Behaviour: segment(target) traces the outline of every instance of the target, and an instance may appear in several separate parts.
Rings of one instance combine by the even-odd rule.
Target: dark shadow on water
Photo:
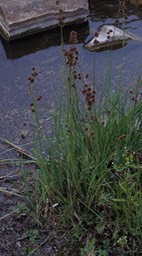
[[[100,18],[98,19],[104,20],[107,18],[113,18],[115,19],[117,15],[119,6],[119,0],[87,0],[89,1],[90,15],[91,15],[95,16],[95,20],[96,19]],[[125,1],[126,7],[126,12],[128,16],[132,14],[132,13],[139,17],[139,19],[142,19],[142,4],[135,4],[141,1],[135,0],[127,0],[129,1]]]
[[[106,19],[106,18],[110,17],[114,18],[115,17],[118,10],[118,5],[119,1],[117,0],[88,0],[89,2],[89,6],[90,12],[91,14],[95,14],[95,17],[98,18],[98,17],[102,19]]]
[[[2,43],[6,53],[7,59],[16,59],[26,55],[31,54],[36,52],[47,48],[51,46],[56,46],[61,44],[61,33],[60,28],[54,28],[56,29],[49,30],[42,32],[20,39],[14,41],[8,42],[1,38]],[[80,24],[74,24],[63,28],[64,40],[65,44],[69,43],[69,36],[71,31],[74,30],[78,33],[78,39],[80,43],[85,41],[86,38],[89,34],[89,25],[88,21]]]

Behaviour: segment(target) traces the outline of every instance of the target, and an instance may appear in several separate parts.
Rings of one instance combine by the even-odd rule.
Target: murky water
[[[29,92],[28,83],[27,79],[31,72],[31,67],[35,67],[39,75],[34,87],[37,96],[42,96],[42,99],[40,103],[40,121],[43,126],[47,120],[46,126],[47,132],[50,132],[51,126],[47,124],[50,117],[50,109],[59,103],[60,96],[64,89],[62,81],[62,59],[60,43],[60,34],[58,30],[55,31],[43,33],[17,42],[8,44],[1,39],[0,42],[0,121],[0,136],[16,143],[26,143],[32,135],[31,134],[32,127],[31,122],[31,98]],[[130,82],[134,86],[134,82],[138,79],[138,75],[142,75],[142,41],[130,41],[125,48],[112,51],[108,51],[93,53],[86,50],[83,47],[84,42],[91,38],[95,30],[102,24],[114,24],[114,19],[110,18],[101,19],[91,16],[89,22],[77,28],[71,27],[65,32],[66,47],[68,47],[69,32],[73,29],[77,29],[79,36],[79,42],[77,46],[80,54],[80,62],[84,73],[90,73],[89,79],[91,83],[94,78],[94,71],[95,73],[96,90],[100,91],[104,82],[105,73],[110,57],[112,60],[112,83],[113,89],[114,91],[117,87],[120,76],[120,70],[122,70],[123,84],[124,89]],[[128,31],[142,36],[142,26],[141,15],[137,16],[133,11],[126,21],[125,26]],[[26,140],[22,139],[21,134],[25,134]]]

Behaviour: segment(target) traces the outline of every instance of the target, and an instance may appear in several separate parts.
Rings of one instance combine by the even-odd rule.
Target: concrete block
[[[59,26],[59,10],[62,9],[63,11],[62,15],[66,17],[65,21],[64,19],[65,24],[69,24],[74,22],[78,22],[84,21],[87,17],[89,13],[88,0],[60,0],[60,4],[56,4],[57,0],[0,0],[0,31],[3,36],[8,40],[9,40],[24,36],[54,27]]]

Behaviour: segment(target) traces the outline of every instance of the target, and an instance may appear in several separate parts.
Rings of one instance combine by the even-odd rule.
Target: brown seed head
[[[83,129],[86,131],[88,131],[89,128],[87,126]]]
[[[89,117],[89,121],[93,121],[94,117],[95,116],[91,115]]]
[[[120,141],[123,141],[126,137],[125,133],[124,135],[123,133],[119,138]]]
[[[42,96],[38,96],[37,99],[37,101],[40,101],[42,98]]]
[[[25,139],[25,135],[23,134],[21,134],[21,138],[24,139]]]
[[[30,80],[31,83],[34,83],[34,79],[32,77]]]
[[[93,131],[89,131],[88,133],[88,137],[90,137],[90,138],[94,136],[94,132]]]
[[[60,1],[58,0],[56,1],[56,5],[59,5],[60,3]]]
[[[116,25],[119,25],[120,24],[119,19],[116,19],[115,22]]]
[[[94,41],[94,44],[98,44],[99,42],[96,38]]]
[[[96,30],[94,34],[96,38],[97,37],[99,36],[99,32],[97,31]]]
[[[87,94],[87,90],[82,90],[82,94]]]
[[[75,44],[78,43],[77,34],[77,32],[73,31],[71,31],[70,34],[70,40],[69,40],[71,44]]]

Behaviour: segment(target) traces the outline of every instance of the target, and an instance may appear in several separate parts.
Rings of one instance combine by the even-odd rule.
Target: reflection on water
[[[10,59],[15,59],[42,50],[52,46],[57,46],[61,44],[61,32],[59,28],[55,28],[57,29],[47,30],[46,32],[42,32],[31,36],[14,41],[8,42],[3,39],[2,40],[3,46],[5,50],[7,58]],[[76,25],[71,25],[64,28],[64,43],[67,44],[69,43],[69,35],[71,30],[73,30],[77,31],[78,35],[79,43],[84,42],[85,38],[88,36],[89,32],[89,24],[88,22],[84,22],[84,23]]]

